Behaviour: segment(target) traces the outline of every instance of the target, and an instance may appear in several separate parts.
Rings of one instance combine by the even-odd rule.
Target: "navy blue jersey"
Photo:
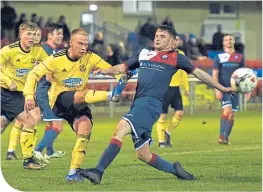
[[[48,55],[50,56],[51,55],[57,52],[59,50],[54,50],[52,47],[47,44],[45,44],[42,46],[45,51],[47,54]]]
[[[225,53],[220,53],[215,57],[214,64],[214,68],[217,69],[218,69],[219,73],[218,79],[220,84],[226,87],[230,87],[231,86],[230,82],[231,76],[234,71],[239,68],[244,67],[244,57],[242,54],[238,53],[231,53],[233,54]]]
[[[165,94],[169,86],[172,76],[176,73],[178,69],[182,69],[188,73],[191,73],[195,68],[187,58],[183,55],[175,51],[167,51],[157,52],[149,48],[144,48],[132,56],[129,60],[125,62],[129,70],[133,70],[139,68],[138,76],[138,80],[136,90],[135,98],[148,97],[152,97],[156,98],[161,101],[162,101]]]

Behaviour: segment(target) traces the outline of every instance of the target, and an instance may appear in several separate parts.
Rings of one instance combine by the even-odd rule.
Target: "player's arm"
[[[51,64],[53,60],[53,58],[51,57],[46,60],[40,63],[30,71],[27,77],[27,78],[24,89],[23,88],[23,93],[25,97],[26,100],[30,99],[34,99],[35,91],[35,87],[37,83],[41,78],[43,76],[47,74],[48,73],[52,73],[54,70],[54,66]]]
[[[95,76],[98,72],[99,73],[107,75],[115,75],[123,73],[129,70],[133,70],[137,68],[139,68],[139,62],[138,58],[139,58],[140,51],[138,51],[138,52],[131,56],[125,63],[113,66],[113,67],[107,69],[96,71]]]
[[[199,79],[209,85],[223,92],[230,92],[235,91],[231,88],[227,88],[218,83],[219,82],[214,81],[212,77],[207,73],[200,69],[199,69],[192,65],[192,63],[184,56],[180,54],[178,54],[177,61],[177,68],[185,70],[187,73],[191,73]]]
[[[11,58],[10,57],[10,48],[7,46],[6,46],[1,49],[0,50],[0,61],[1,77],[1,82],[5,83],[7,86],[13,90],[16,89],[16,86],[10,78],[8,76],[5,72],[4,70],[4,66],[9,64]],[[15,85],[13,86],[12,86],[13,84]]]

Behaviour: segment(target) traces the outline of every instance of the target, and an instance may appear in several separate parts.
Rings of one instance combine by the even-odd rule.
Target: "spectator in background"
[[[26,21],[27,21],[26,16],[25,12],[24,14],[23,12],[20,16],[20,17],[19,21],[15,24],[15,35],[17,41],[19,38],[19,26]]]
[[[146,22],[141,28],[139,34],[140,35],[139,38],[139,42],[140,46],[144,47],[149,46],[153,46],[153,42],[155,35],[156,30],[156,26],[154,25],[153,20],[151,17],[149,17]]]
[[[179,46],[178,48],[184,52],[187,57],[188,55],[188,48],[187,44],[188,46],[189,37],[189,33],[187,33],[179,35],[180,39],[179,40]]]
[[[63,33],[64,39],[65,41],[69,41],[70,37],[70,31],[65,21],[65,16],[63,15],[62,14],[59,18],[58,22],[56,23],[62,26],[63,28]]]
[[[124,62],[128,60],[129,58],[129,56],[127,52],[126,53],[126,49],[125,46],[123,42],[119,42],[119,48],[121,61]]]
[[[45,25],[46,28],[49,24],[54,23],[54,19],[52,17],[48,17],[47,21]]]
[[[199,49],[199,52],[204,56],[208,56],[208,50],[206,45],[203,39],[204,38],[199,38],[197,41],[197,45]]]
[[[9,6],[9,3],[7,1],[3,1],[2,4],[3,4],[1,10],[1,27],[3,30],[4,38],[5,38],[10,42],[14,42],[15,40],[15,25],[17,17],[17,15],[15,9]]]
[[[46,33],[45,24],[45,20],[43,16],[40,16],[39,19],[38,23],[37,23],[41,31],[42,36],[42,40],[45,41],[46,41],[46,35],[47,37]]]
[[[244,54],[245,45],[241,42],[241,40],[240,36],[236,36],[235,38],[235,42],[234,47],[237,52]]]
[[[31,16],[31,22],[38,24],[37,23],[37,14],[35,13],[34,12]]]
[[[217,26],[217,31],[213,36],[212,43],[215,51],[218,51],[223,50],[223,40],[224,34],[222,32],[222,26],[220,25]]]
[[[91,50],[98,55],[103,58],[104,58],[104,49],[103,45],[104,46],[103,34],[101,31],[96,33],[94,41],[91,46]]]
[[[173,28],[174,28],[174,25],[172,20],[171,19],[169,15],[167,15],[162,23],[162,25],[167,25]]]
[[[119,47],[116,45],[108,45],[106,48],[106,57],[105,61],[106,61],[113,66],[117,65],[121,63],[122,63],[122,61],[120,55]]]
[[[190,38],[187,45],[188,45],[187,52],[188,50],[188,54],[187,54],[189,59],[194,60],[203,60],[207,58],[208,57],[204,56],[201,54],[197,45],[197,41],[196,37],[192,34],[191,33]]]

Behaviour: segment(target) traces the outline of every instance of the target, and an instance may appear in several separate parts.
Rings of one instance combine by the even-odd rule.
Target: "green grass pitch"
[[[82,183],[67,184],[65,178],[68,171],[71,157],[71,151],[75,142],[75,135],[69,126],[65,124],[64,131],[58,138],[55,144],[55,149],[60,150],[64,150],[67,154],[61,159],[57,159],[51,160],[51,164],[45,170],[37,171],[23,170],[22,165],[20,146],[17,153],[20,160],[14,161],[6,161],[5,158],[10,130],[10,126],[2,136],[1,147],[1,154],[2,158],[1,163],[2,172],[6,180],[12,187],[22,191],[187,191],[262,191],[262,116],[261,112],[248,112],[238,113],[233,130],[231,140],[231,145],[223,146],[217,143],[219,120],[220,115],[218,110],[218,113],[202,114],[197,114],[193,117],[189,116],[185,117],[179,127],[174,131],[172,136],[173,148],[158,148],[158,142],[156,141],[156,131],[154,126],[153,133],[153,137],[155,140],[151,148],[153,152],[158,154],[169,161],[178,161],[182,163],[187,170],[195,175],[199,180],[192,182],[178,180],[175,176],[158,171],[143,163],[137,160],[130,136],[126,137],[125,141],[120,153],[107,170],[104,175],[101,185],[97,186],[92,185],[87,179]],[[119,119],[118,117],[112,119],[104,118],[94,115],[94,127],[85,162],[82,167],[94,167],[103,151],[108,144],[114,129]],[[43,135],[44,125],[42,123],[39,129],[41,133],[39,138]],[[208,123],[202,124],[203,119]]]

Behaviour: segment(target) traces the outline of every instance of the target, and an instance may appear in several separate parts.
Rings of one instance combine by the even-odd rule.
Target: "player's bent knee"
[[[183,111],[176,111],[175,114],[175,116],[179,116],[177,117],[182,118],[184,113]]]
[[[75,91],[74,98],[74,103],[77,104],[84,103],[85,101],[85,94],[83,92],[79,91],[77,91],[76,93]]]
[[[152,154],[150,153],[146,153],[139,151],[137,151],[136,154],[138,159],[142,161],[147,163],[151,160],[152,156]]]
[[[1,123],[1,131],[0,129],[1,133],[2,134],[3,134],[9,123],[9,121],[4,117],[2,115],[0,119]]]
[[[75,132],[79,135],[90,135],[92,128],[92,124],[90,119],[86,116],[83,116],[78,119],[74,121],[74,126]]]
[[[125,136],[131,133],[131,129],[130,125],[127,121],[122,119],[123,120],[120,120],[114,133],[113,136],[114,137],[120,140],[122,140],[124,136]]]

